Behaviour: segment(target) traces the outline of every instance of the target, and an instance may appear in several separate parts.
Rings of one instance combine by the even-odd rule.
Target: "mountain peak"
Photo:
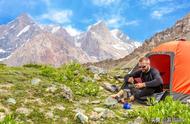
[[[26,13],[23,13],[17,17],[16,20],[18,20],[20,22],[31,23],[35,23],[31,16],[30,15]]]
[[[89,30],[91,30],[96,31],[102,29],[107,29],[106,23],[102,20],[99,21],[94,24],[89,26],[88,29]]]

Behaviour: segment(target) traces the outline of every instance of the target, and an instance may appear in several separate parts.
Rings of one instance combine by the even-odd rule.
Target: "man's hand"
[[[133,77],[129,77],[128,82],[133,83],[134,83],[134,78]]]
[[[145,83],[137,83],[136,85],[135,83],[135,88],[139,88],[137,89],[144,88],[146,86]]]

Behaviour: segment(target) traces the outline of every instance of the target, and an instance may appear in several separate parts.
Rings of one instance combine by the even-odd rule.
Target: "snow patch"
[[[18,37],[29,30],[30,29],[30,25],[28,25],[24,27],[17,35],[17,37]]]
[[[122,46],[124,45],[122,44],[118,43],[120,44],[116,44],[112,45],[115,49],[122,50],[126,50],[126,48]]]
[[[58,27],[53,27],[52,31],[50,32],[52,33],[56,33],[60,28],[60,26],[56,26]]]
[[[5,53],[6,51],[0,48],[0,53]]]
[[[0,58],[0,61],[3,61],[8,59],[13,55],[10,55],[5,58]]]
[[[75,44],[76,47],[81,47],[81,43],[76,41]]]
[[[15,27],[15,25],[13,25],[9,28],[11,29]]]
[[[72,36],[76,36],[81,34],[82,32],[82,31],[72,27],[71,25],[67,25],[69,26],[64,27],[68,33]]]
[[[0,38],[0,40],[5,39],[4,35],[3,37]]]
[[[142,43],[140,42],[134,42],[135,47],[138,47],[142,45]]]

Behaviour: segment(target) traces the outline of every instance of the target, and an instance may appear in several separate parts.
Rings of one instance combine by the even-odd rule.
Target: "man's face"
[[[140,61],[138,65],[140,70],[142,70],[142,72],[147,72],[149,70],[150,66],[150,64],[146,61],[142,61],[141,63]]]

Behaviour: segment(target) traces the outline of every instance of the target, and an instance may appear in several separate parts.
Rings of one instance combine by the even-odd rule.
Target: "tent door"
[[[174,68],[173,63],[174,53],[172,52],[163,52],[159,53],[157,52],[153,52],[146,55],[146,58],[147,56],[150,60],[152,68],[153,67],[159,70],[160,74],[162,77],[163,81],[163,85],[164,89],[168,89],[168,91],[171,87],[170,83],[171,85],[173,74],[172,76],[173,72],[173,68],[174,70],[173,66]]]

